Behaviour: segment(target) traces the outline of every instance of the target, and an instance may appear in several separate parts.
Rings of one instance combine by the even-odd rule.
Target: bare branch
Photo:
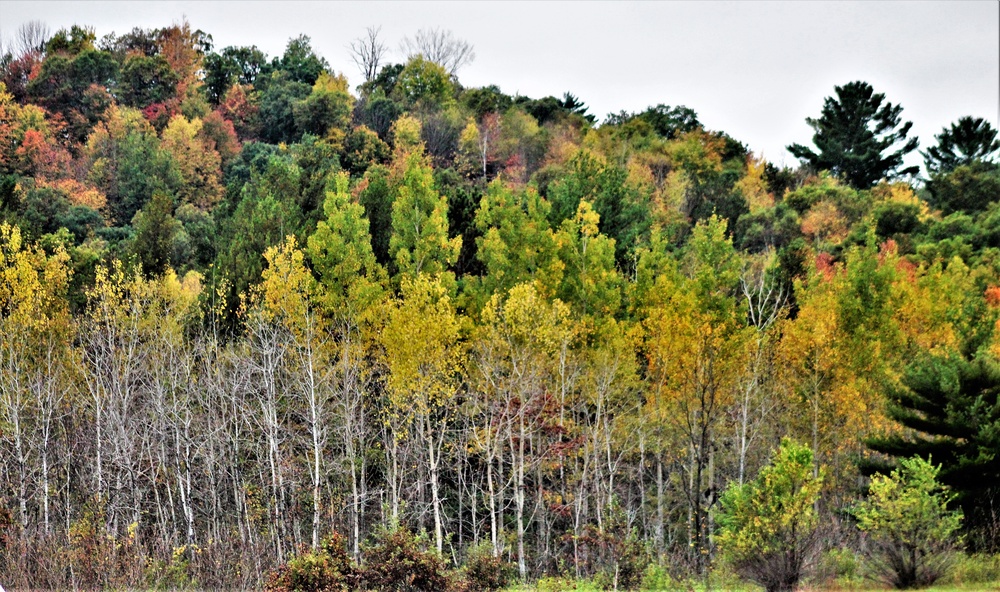
[[[408,59],[420,54],[426,59],[443,67],[450,75],[454,76],[460,68],[475,60],[474,46],[467,41],[456,38],[450,30],[435,29],[419,29],[413,39],[404,38],[401,44],[401,49]]]
[[[364,77],[366,83],[374,79],[378,72],[379,67],[387,52],[387,47],[379,38],[381,27],[368,26],[366,30],[366,35],[358,38],[351,42],[350,49],[352,58]]]
[[[16,57],[20,57],[30,53],[42,53],[44,46],[50,36],[50,30],[47,24],[37,20],[33,20],[23,23],[9,43],[9,50]]]

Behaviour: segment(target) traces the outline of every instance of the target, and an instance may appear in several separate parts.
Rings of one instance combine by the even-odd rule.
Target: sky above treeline
[[[390,49],[389,62],[404,60],[398,42],[422,28],[444,28],[475,45],[476,60],[459,72],[460,83],[468,87],[496,84],[505,93],[539,97],[573,92],[602,121],[609,113],[640,110],[659,103],[692,107],[707,128],[724,131],[776,164],[797,165],[784,146],[794,142],[810,144],[812,133],[804,118],[819,116],[824,97],[832,95],[834,86],[864,79],[895,104],[901,104],[922,149],[934,144],[934,134],[963,115],[983,117],[1000,128],[1000,3],[993,0],[960,1],[808,2],[320,2],[57,2],[0,0],[0,32],[6,40],[26,21],[41,20],[54,30],[76,24],[93,26],[98,36],[169,25],[187,18],[192,27],[212,34],[216,49],[231,45],[256,45],[270,56],[280,55],[289,39],[303,33],[311,37],[316,51],[355,85],[362,80],[347,47],[370,26],[382,26],[381,35]],[[923,164],[919,154],[912,154],[906,164]]]

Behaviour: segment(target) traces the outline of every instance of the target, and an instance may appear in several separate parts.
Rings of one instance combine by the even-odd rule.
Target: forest
[[[195,589],[340,590],[667,589],[876,585],[906,588],[951,581],[975,586],[1000,579],[1000,143],[990,121],[974,114],[944,125],[931,146],[919,147],[902,107],[864,81],[843,81],[803,124],[814,131],[812,146],[789,145],[800,166],[778,168],[723,131],[706,130],[693,108],[661,104],[600,119],[574,94],[534,98],[461,85],[459,74],[475,57],[473,44],[437,28],[403,39],[406,59],[392,64],[380,28],[369,28],[349,46],[357,73],[335,72],[304,35],[290,40],[281,56],[267,56],[254,45],[215,48],[211,35],[183,23],[102,36],[85,25],[51,32],[42,22],[27,22],[0,47],[0,580],[9,589]],[[916,153],[925,168],[904,165]]]

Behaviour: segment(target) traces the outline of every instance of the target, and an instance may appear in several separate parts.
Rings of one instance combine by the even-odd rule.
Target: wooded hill
[[[861,548],[851,509],[867,495],[868,475],[916,454],[942,465],[937,478],[956,493],[968,549],[991,551],[1000,543],[1000,332],[1000,144],[990,123],[970,116],[947,126],[925,153],[926,175],[902,165],[917,146],[901,109],[866,83],[844,81],[816,111],[814,146],[789,146],[803,165],[779,169],[722,131],[706,130],[690,107],[659,105],[598,120],[578,97],[512,97],[496,87],[463,88],[459,75],[473,48],[443,31],[421,31],[404,64],[383,63],[385,45],[374,28],[352,46],[364,81],[333,72],[304,36],[291,40],[282,56],[270,58],[253,46],[219,48],[187,24],[102,37],[78,25],[50,36],[43,25],[28,23],[0,62],[0,486],[0,582],[13,587],[176,585],[260,587],[267,571],[337,530],[358,562],[394,527],[427,532],[425,544],[454,566],[483,555],[510,563],[522,579],[562,574],[636,586],[646,562],[665,566],[679,579],[722,565],[719,496],[733,484],[751,483],[786,436],[806,446],[818,488],[819,548]]]

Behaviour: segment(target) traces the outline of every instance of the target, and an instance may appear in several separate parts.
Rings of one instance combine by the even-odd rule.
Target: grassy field
[[[556,579],[542,580],[537,585],[509,587],[504,592],[601,592],[602,589],[587,581],[575,581]],[[682,592],[707,592],[711,591],[724,592],[762,592],[763,588],[753,585],[741,583],[719,584],[707,589],[703,583],[679,583],[669,587],[641,588],[653,592],[659,591]],[[1000,580],[985,582],[969,584],[947,584],[918,589],[927,592],[977,592],[1000,591]],[[842,585],[815,586],[805,585],[798,589],[802,592],[878,592],[893,590],[891,588],[874,584]]]

